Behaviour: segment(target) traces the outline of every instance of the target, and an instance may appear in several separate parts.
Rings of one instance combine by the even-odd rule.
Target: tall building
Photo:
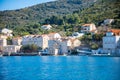
[[[54,39],[56,40],[49,40],[48,43],[49,47],[48,48],[50,54],[55,54],[59,55],[66,54],[70,54],[72,49],[73,49],[80,46],[80,41],[77,39],[66,38],[62,38],[58,40]]]
[[[28,35],[23,37],[22,38],[22,45],[34,44],[42,48],[42,49],[46,49],[48,47],[48,43],[49,37],[46,35]]]
[[[113,54],[116,53],[120,53],[120,30],[116,29],[112,29],[105,34],[107,35],[103,37],[103,52],[105,53],[109,53]]]
[[[7,44],[6,36],[1,36],[0,34],[0,51],[3,51],[3,47],[8,45]]]

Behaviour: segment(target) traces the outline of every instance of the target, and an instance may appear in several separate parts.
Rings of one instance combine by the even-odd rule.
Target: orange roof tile
[[[92,24],[85,24],[81,26],[88,27]]]
[[[53,33],[49,33],[48,36],[56,34],[54,31]]]
[[[120,35],[120,29],[111,29],[111,33],[112,32],[116,35]]]
[[[120,29],[111,29],[112,32],[118,33],[119,32],[120,34]]]

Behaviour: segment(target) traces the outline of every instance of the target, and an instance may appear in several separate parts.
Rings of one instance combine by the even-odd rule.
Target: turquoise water
[[[15,56],[13,57],[0,57],[0,80],[120,80],[120,57],[96,57],[78,56],[42,56],[32,56],[26,57],[28,56],[23,57],[19,56],[20,57],[15,57]]]

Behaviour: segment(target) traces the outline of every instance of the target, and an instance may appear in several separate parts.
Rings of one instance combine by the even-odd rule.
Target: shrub
[[[98,44],[95,44],[95,43],[91,45],[91,49],[96,50],[98,49]]]

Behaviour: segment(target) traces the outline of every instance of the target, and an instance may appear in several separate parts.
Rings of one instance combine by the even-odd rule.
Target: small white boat
[[[2,55],[1,53],[0,57],[4,56]]]
[[[63,54],[63,56],[67,56],[67,54]]]
[[[111,55],[109,52],[108,55]]]

